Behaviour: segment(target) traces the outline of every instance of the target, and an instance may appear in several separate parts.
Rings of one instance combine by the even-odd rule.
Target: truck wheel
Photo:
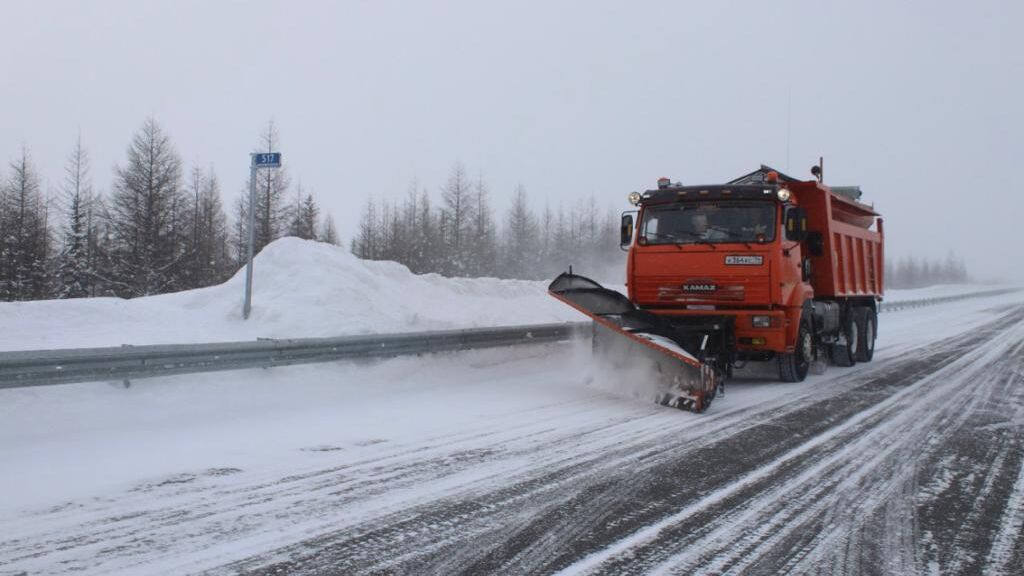
[[[854,317],[857,324],[859,337],[857,347],[856,361],[861,362],[870,362],[873,358],[874,345],[877,334],[877,317],[875,312],[871,308],[865,307],[860,307],[854,310]]]
[[[860,331],[855,316],[855,310],[851,310],[845,321],[844,328],[846,339],[846,344],[833,344],[831,347],[831,357],[834,364],[841,367],[849,367],[855,365],[858,355],[860,336]]]
[[[788,382],[800,382],[805,380],[814,357],[814,349],[813,336],[808,322],[801,321],[795,348],[793,353],[787,353],[777,354],[780,381]]]

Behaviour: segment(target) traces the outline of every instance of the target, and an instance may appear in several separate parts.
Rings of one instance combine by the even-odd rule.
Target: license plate
[[[729,255],[725,257],[725,265],[759,265],[763,264],[763,257],[759,255],[755,256],[747,255]]]

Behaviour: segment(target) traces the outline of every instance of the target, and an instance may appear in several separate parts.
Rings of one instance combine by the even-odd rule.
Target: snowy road
[[[1019,294],[881,316],[877,358],[871,364],[825,372],[799,384],[778,384],[750,370],[703,416],[672,411],[623,394],[619,378],[591,365],[585,345],[565,345],[392,361],[364,366],[330,365],[160,379],[125,390],[104,384],[3,391],[0,488],[0,574],[36,573],[475,574],[508,573],[684,574],[697,573],[1017,573],[1024,564],[1024,302]]]

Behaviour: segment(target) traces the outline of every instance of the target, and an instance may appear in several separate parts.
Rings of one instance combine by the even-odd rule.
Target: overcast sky
[[[1024,3],[1018,2],[765,2],[285,2],[0,0],[0,160],[13,159],[26,144],[49,189],[55,188],[78,133],[92,158],[95,188],[108,191],[114,165],[123,163],[128,143],[148,115],[168,132],[187,167],[214,165],[223,186],[225,204],[230,207],[248,179],[248,156],[271,117],[279,128],[284,158],[294,182],[300,181],[336,219],[343,237],[351,236],[367,195],[401,198],[413,177],[436,194],[456,160],[487,180],[500,210],[516,184],[523,183],[534,205],[567,203],[593,193],[602,204],[625,209],[628,191],[653,187],[659,175],[690,183],[722,182],[766,163],[801,177],[824,155],[826,184],[859,184],[885,218],[890,257],[913,253],[940,259],[951,249],[967,257],[975,275],[1023,280],[1024,180],[1018,175],[1024,151]]]

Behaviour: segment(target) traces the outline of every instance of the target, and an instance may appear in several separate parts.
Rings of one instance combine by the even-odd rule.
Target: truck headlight
[[[771,324],[770,320],[770,316],[762,315],[756,315],[751,317],[752,326],[756,328],[769,328]]]
[[[780,201],[784,202],[788,202],[791,196],[791,192],[786,188],[780,188],[777,192],[777,196]]]
[[[641,199],[641,196],[639,192],[633,191],[628,196],[628,200],[633,206],[638,205]]]

